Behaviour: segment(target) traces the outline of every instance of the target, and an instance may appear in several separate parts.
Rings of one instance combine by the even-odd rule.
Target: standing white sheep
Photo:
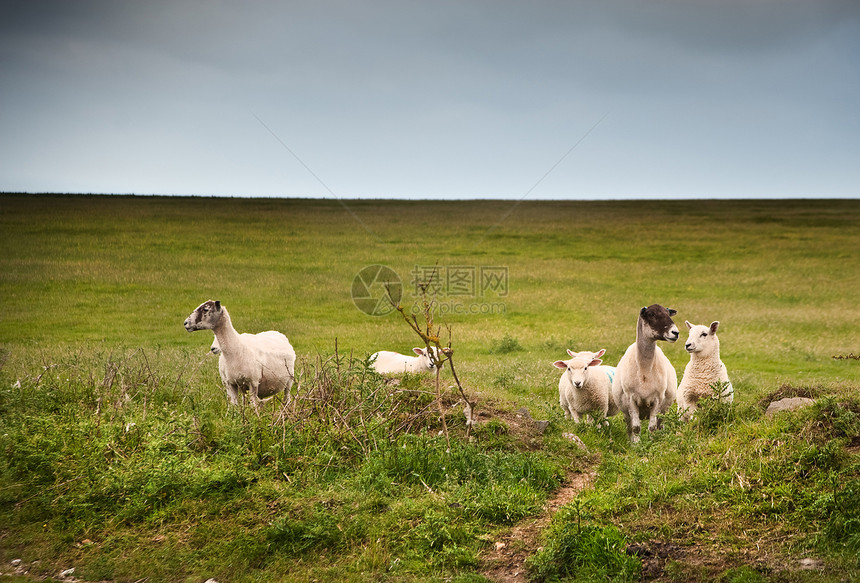
[[[283,333],[272,331],[262,332],[258,334],[238,333],[234,328],[229,314],[219,301],[208,300],[196,308],[183,323],[188,332],[207,329],[214,332],[215,340],[210,350],[214,353],[219,350],[219,372],[231,403],[238,404],[239,391],[247,391],[250,395],[252,404],[256,407],[260,400],[284,391],[287,400],[294,378],[295,351]]]
[[[434,357],[432,360],[427,348],[414,347],[413,351],[417,356],[410,356],[390,351],[379,351],[370,356],[370,360],[375,371],[380,374],[385,375],[408,373],[420,373],[433,371],[436,367],[435,362],[439,362],[436,348],[432,348]]]
[[[641,420],[649,419],[648,431],[659,429],[662,423],[658,416],[667,412],[675,400],[677,388],[677,375],[672,365],[656,343],[662,341],[675,342],[679,336],[678,328],[670,318],[678,312],[656,304],[640,309],[637,325],[636,342],[629,347],[617,365],[615,378],[612,387],[612,394],[627,423],[628,436],[633,444],[640,440]]]
[[[708,326],[692,324],[688,321],[684,321],[690,332],[685,347],[690,356],[690,360],[687,364],[678,390],[677,401],[684,420],[689,420],[698,408],[698,402],[703,398],[718,397],[720,401],[728,403],[733,402],[733,388],[729,380],[726,367],[720,358],[720,343],[716,333],[719,326],[719,321],[714,321]],[[715,395],[715,389],[721,392]]]
[[[566,361],[560,359],[552,364],[556,367],[565,370],[559,381],[559,401],[567,419],[573,418],[576,423],[580,422],[580,416],[584,416],[588,421],[591,414],[598,420],[607,418],[618,413],[618,408],[611,394],[612,381],[615,374],[615,367],[603,366],[600,357],[606,353],[604,348],[596,353],[585,351],[577,353],[570,350],[566,350],[572,358]]]

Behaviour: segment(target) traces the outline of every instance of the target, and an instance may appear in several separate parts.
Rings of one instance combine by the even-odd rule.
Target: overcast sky
[[[219,1],[215,0],[78,1],[0,0],[0,191],[327,197],[567,199],[647,198],[860,197],[860,0],[602,0],[598,1],[408,0]]]

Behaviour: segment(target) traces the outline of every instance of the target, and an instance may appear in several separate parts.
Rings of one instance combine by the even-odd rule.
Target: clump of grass
[[[490,350],[490,354],[508,354],[524,350],[523,348],[517,339],[506,333],[502,338],[494,342]]]
[[[818,539],[821,545],[844,553],[849,557],[853,556],[855,562],[860,563],[860,479],[856,478],[849,481],[840,487],[835,478],[833,484],[833,495],[823,503],[823,512],[829,516]]]
[[[628,582],[638,580],[641,567],[640,559],[627,553],[628,540],[620,530],[613,526],[581,525],[580,505],[571,504],[559,511],[553,519],[546,534],[544,548],[528,560],[527,565],[533,580],[540,582],[568,579],[579,581],[605,581]]]
[[[506,371],[504,370],[499,373],[493,379],[491,383],[494,388],[501,389],[507,389],[512,387],[516,379],[515,374],[511,371]]]
[[[805,418],[804,432],[809,435],[817,441],[824,441],[839,438],[846,438],[851,439],[860,437],[860,403],[855,399],[839,400],[832,396],[826,396],[818,400],[812,407],[808,416],[801,416],[800,420]]]
[[[322,549],[336,552],[342,549],[347,539],[344,529],[344,524],[350,524],[345,520],[341,520],[337,514],[329,511],[321,505],[317,504],[299,511],[298,516],[283,516],[277,519],[267,531],[266,541],[279,551],[289,555],[299,557],[311,551]]]
[[[717,381],[711,384],[710,387],[712,394],[710,398],[702,399],[699,403],[699,407],[694,417],[695,426],[703,433],[712,433],[730,426],[735,419],[737,412],[737,408],[734,402],[727,402],[720,400],[720,396],[725,394],[727,387],[731,384]]]
[[[766,583],[768,580],[762,573],[750,566],[745,565],[738,567],[734,567],[721,574],[717,580],[720,583]]]

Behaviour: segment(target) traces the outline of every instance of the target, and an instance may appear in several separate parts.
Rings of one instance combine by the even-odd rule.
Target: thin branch
[[[436,398],[444,433],[450,448],[450,442],[441,395],[441,369],[447,361],[449,365],[458,390],[465,403],[464,408],[466,419],[466,437],[469,436],[475,420],[474,413],[477,401],[470,401],[454,368],[453,355],[454,351],[451,346],[452,329],[447,325],[449,336],[448,346],[442,347],[440,337],[441,327],[434,327],[433,313],[435,309],[436,300],[428,299],[427,293],[435,277],[438,266],[438,262],[425,283],[418,282],[417,286],[421,295],[421,311],[424,321],[424,327],[420,324],[418,318],[414,313],[408,314],[400,303],[394,301],[390,287],[386,285],[387,298],[396,311],[400,313],[404,320],[422,340],[428,350],[429,357],[436,369]]]

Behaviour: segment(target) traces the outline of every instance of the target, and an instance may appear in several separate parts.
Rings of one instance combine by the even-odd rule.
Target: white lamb
[[[578,424],[582,415],[589,421],[591,414],[598,420],[607,418],[618,413],[618,409],[611,395],[612,382],[615,372],[615,367],[603,366],[600,358],[606,351],[602,349],[596,353],[584,351],[578,353],[566,350],[572,358],[566,361],[560,359],[552,364],[556,367],[565,370],[559,381],[559,401],[567,419],[573,418]]]
[[[435,362],[439,362],[437,350],[432,348],[434,357],[432,360],[427,348],[414,347],[413,351],[417,356],[410,356],[390,351],[379,351],[370,356],[370,360],[375,371],[380,374],[385,375],[408,373],[418,373],[435,371],[436,366]]]
[[[692,324],[688,321],[684,321],[690,332],[685,347],[690,356],[690,360],[686,366],[682,380],[678,388],[677,402],[684,420],[689,420],[698,408],[698,402],[703,398],[718,397],[720,401],[728,403],[733,402],[733,388],[729,380],[726,367],[720,358],[720,342],[716,334],[720,321],[714,321],[708,326]],[[721,392],[717,396],[715,388]]]
[[[662,423],[658,416],[667,412],[675,400],[677,388],[677,374],[670,362],[655,343],[661,341],[676,342],[680,333],[671,318],[677,311],[655,304],[641,309],[638,317],[636,340],[627,350],[617,365],[615,378],[612,387],[612,396],[625,417],[630,441],[635,444],[640,440],[641,420],[649,419],[648,431],[659,429]]]
[[[183,323],[188,332],[206,329],[212,330],[216,336],[210,351],[220,350],[219,363],[219,372],[231,403],[237,405],[239,391],[247,391],[254,406],[258,406],[260,399],[265,399],[283,391],[287,399],[294,380],[295,351],[285,336],[281,332],[269,331],[257,334],[239,333],[234,329],[227,309],[218,301],[209,300],[196,308]]]

